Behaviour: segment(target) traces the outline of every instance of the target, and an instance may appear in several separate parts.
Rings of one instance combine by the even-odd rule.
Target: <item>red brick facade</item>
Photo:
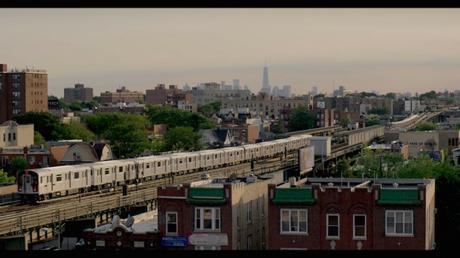
[[[228,200],[222,205],[216,206],[212,206],[202,205],[198,206],[190,204],[185,201],[186,193],[186,189],[189,189],[188,186],[182,187],[170,186],[158,188],[158,226],[161,236],[183,236],[188,238],[195,233],[204,233],[213,234],[217,233],[222,234],[222,233],[227,234],[228,241],[228,245],[220,246],[220,250],[232,250],[232,217],[231,194],[230,195],[231,185],[224,185],[225,192]],[[195,231],[194,227],[195,211],[195,207],[207,207],[220,208],[220,230],[216,231]],[[170,234],[166,234],[166,212],[177,212],[177,219],[178,223],[177,228],[177,234],[172,235]],[[190,250],[194,250],[195,246],[189,244],[185,249]]]
[[[427,235],[433,232],[427,227],[426,215],[431,211],[434,215],[434,201],[430,202],[432,207],[427,207],[426,197],[422,198],[421,204],[403,205],[381,205],[377,204],[379,189],[377,185],[367,188],[356,188],[352,193],[351,188],[327,187],[312,184],[315,200],[314,204],[277,204],[273,203],[275,185],[269,185],[268,223],[269,227],[268,249],[291,249],[328,250],[334,249],[341,250],[373,250],[419,250],[432,249],[426,245],[434,239]],[[385,235],[385,212],[389,210],[408,210],[413,211],[413,236],[395,237]],[[281,209],[307,209],[307,235],[281,234]],[[330,240],[326,238],[327,226],[326,217],[328,213],[340,215],[339,231],[339,239]],[[353,239],[353,214],[366,214],[366,230],[365,239]],[[427,196],[424,185],[418,187],[423,196]]]

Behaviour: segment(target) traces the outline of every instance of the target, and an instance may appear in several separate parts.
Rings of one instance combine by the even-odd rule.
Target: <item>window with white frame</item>
[[[326,236],[328,239],[339,239],[340,237],[340,218],[339,214],[327,214],[326,217],[327,221]]]
[[[199,207],[201,208],[195,208],[195,230],[220,230],[220,222],[221,224],[220,215],[220,208],[204,208]]]
[[[166,212],[166,234],[177,234],[177,228],[178,230],[177,221],[177,212]]]
[[[413,236],[413,211],[409,210],[387,210],[385,213],[385,234],[388,236]]]
[[[307,234],[307,214],[307,209],[281,209],[281,233],[288,234]]]
[[[353,238],[356,239],[365,239],[366,237],[366,215],[364,214],[353,214]]]

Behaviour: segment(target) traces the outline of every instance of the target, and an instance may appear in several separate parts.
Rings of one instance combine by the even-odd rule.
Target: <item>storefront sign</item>
[[[188,240],[191,245],[195,245],[218,246],[224,246],[228,245],[228,238],[227,234],[219,233],[196,233],[191,235],[190,235]]]
[[[161,241],[161,245],[167,247],[186,247],[188,242],[186,237],[182,236],[165,236],[167,237],[162,237]]]

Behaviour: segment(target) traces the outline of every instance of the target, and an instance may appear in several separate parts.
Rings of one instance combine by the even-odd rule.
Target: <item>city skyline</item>
[[[265,63],[269,68],[271,86],[291,85],[294,94],[306,94],[315,86],[322,92],[330,93],[341,85],[350,91],[409,92],[441,91],[458,89],[459,48],[460,36],[456,31],[460,20],[460,11],[453,9],[57,9],[0,9],[0,22],[4,25],[3,36],[9,41],[3,41],[0,49],[1,63],[9,64],[9,68],[22,68],[28,66],[47,70],[49,77],[49,94],[61,97],[65,89],[79,82],[93,88],[95,95],[124,86],[131,90],[146,91],[159,83],[183,85],[210,81],[231,83],[233,79],[239,79],[241,86],[247,85],[251,91],[258,92],[262,84],[262,70]]]

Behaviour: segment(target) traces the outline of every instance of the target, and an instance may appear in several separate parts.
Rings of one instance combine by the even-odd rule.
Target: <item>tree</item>
[[[191,126],[196,132],[200,129],[209,129],[214,127],[214,124],[207,118],[199,114],[189,112],[168,106],[161,107],[159,106],[151,106],[147,106],[146,114],[152,124],[164,124],[168,125],[168,128],[172,128],[180,126],[185,127]]]
[[[371,109],[367,112],[370,114],[382,115],[389,114],[389,112],[387,108],[385,107],[375,107]]]
[[[380,124],[380,120],[377,116],[373,116],[371,117],[367,119],[366,119],[365,123],[367,127],[375,125],[379,125]]]
[[[58,119],[51,114],[47,112],[30,112],[18,115],[14,117],[14,120],[20,124],[34,124],[34,129],[40,133],[47,141],[51,140],[68,139],[70,138],[70,134],[68,130],[62,125]]]
[[[69,125],[65,125],[67,128],[72,139],[82,139],[83,141],[87,141],[94,140],[97,138],[95,134],[88,129],[85,125],[79,122],[76,122],[72,121]]]
[[[16,157],[11,160],[9,170],[10,176],[14,176],[15,175],[19,172],[24,172],[24,170],[28,167],[28,163],[26,159],[23,157]]]
[[[353,177],[353,172],[351,168],[349,160],[345,159],[341,159],[337,164],[337,176],[341,175],[345,177]]]
[[[36,145],[40,145],[45,143],[45,139],[44,138],[38,131],[34,131],[34,144]]]
[[[314,117],[310,112],[307,107],[302,106],[294,109],[290,119],[289,122],[289,131],[294,131],[310,129],[314,127],[315,118]]]
[[[71,103],[69,106],[69,109],[73,111],[80,111],[82,110],[82,106],[81,103],[77,102],[73,102],[75,103]]]
[[[390,92],[386,94],[385,97],[391,99],[395,100],[396,98],[396,94],[392,92]]]
[[[211,103],[204,105],[200,107],[200,111],[204,116],[209,117],[213,114],[219,112],[221,107],[221,102],[211,102]]]
[[[15,181],[15,177],[13,176],[8,176],[8,174],[1,169],[0,170],[0,183],[14,183]]]
[[[352,121],[349,117],[345,117],[341,119],[340,124],[342,127],[348,127],[348,126]]]
[[[196,151],[202,149],[201,138],[199,134],[193,131],[193,127],[176,127],[168,130],[166,134],[164,135],[165,149],[169,151],[169,150],[173,150],[173,151],[177,150]]]
[[[146,127],[148,123],[147,119],[141,115],[130,114],[115,112],[111,113],[99,113],[83,116],[82,118],[88,129],[94,133],[99,138],[108,140],[112,148],[114,154],[119,158],[136,157],[145,150],[149,149],[148,134]]]
[[[285,132],[284,127],[281,121],[279,121],[279,122],[275,124],[272,130],[273,133],[277,134],[281,134]]]
[[[437,125],[431,122],[424,122],[422,123],[417,125],[415,129],[417,130],[415,131],[428,131],[435,130],[437,129]]]
[[[433,90],[428,92],[427,92],[420,95],[420,99],[436,99],[437,97],[437,93]]]

